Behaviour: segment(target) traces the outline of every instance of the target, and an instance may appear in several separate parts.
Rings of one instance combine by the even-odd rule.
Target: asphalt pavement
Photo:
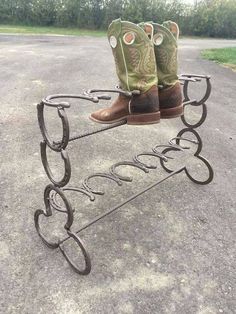
[[[71,269],[58,249],[52,250],[44,245],[35,230],[33,217],[36,209],[44,209],[43,192],[49,181],[41,164],[39,144],[42,138],[37,122],[36,105],[45,95],[61,93],[79,93],[92,88],[113,88],[117,82],[113,58],[106,38],[62,36],[2,35],[0,37],[0,170],[0,312],[5,314],[64,313],[106,314],[117,313],[167,313],[192,314],[235,313],[235,277],[236,139],[236,73],[230,69],[201,58],[200,51],[206,48],[236,46],[236,40],[181,39],[179,45],[179,73],[211,74],[212,93],[207,103],[208,117],[198,131],[203,141],[203,156],[209,160],[214,170],[214,180],[208,185],[197,185],[190,181],[184,173],[179,174],[125,205],[117,212],[83,232],[82,236],[92,260],[92,272],[87,276],[80,276]],[[183,128],[181,119],[163,120],[158,125],[140,126],[124,126],[80,140],[69,147],[73,174],[71,184],[78,186],[88,174],[107,171],[114,162],[129,160],[134,154],[149,150],[157,144],[165,144]],[[125,183],[121,188],[98,179],[99,188],[103,186],[106,195],[100,196],[92,203],[83,195],[75,197],[69,194],[76,209],[74,230],[105,210],[166,175],[160,167],[146,175],[128,167],[122,172],[133,176],[133,183]],[[82,101],[75,101],[68,111],[72,135],[101,127],[88,119],[89,113],[108,104],[104,101],[98,104]],[[60,132],[56,110],[49,110],[47,124],[52,132]],[[204,88],[204,83],[193,83],[191,97],[199,98]],[[61,171],[61,162],[59,154],[50,154],[51,162]],[[189,111],[190,118],[195,119],[197,115],[194,109]],[[48,237],[53,229],[47,224]],[[60,226],[65,224],[65,216],[61,214],[62,220]]]

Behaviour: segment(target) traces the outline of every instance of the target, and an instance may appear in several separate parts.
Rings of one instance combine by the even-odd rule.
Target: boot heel
[[[179,116],[183,115],[183,105],[182,105],[175,107],[166,109],[162,109],[160,110],[161,114],[161,118],[163,119],[167,119],[179,117]]]
[[[160,111],[152,113],[138,114],[132,114],[127,117],[127,124],[131,125],[135,125],[150,124],[159,123],[160,121]]]

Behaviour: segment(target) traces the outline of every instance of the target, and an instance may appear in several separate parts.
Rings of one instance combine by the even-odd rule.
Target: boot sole
[[[127,116],[127,124],[132,125],[136,125],[153,124],[158,123],[160,122],[160,118],[161,116],[160,111],[154,113],[138,114],[135,115],[135,114]]]
[[[161,118],[163,119],[167,119],[179,117],[179,116],[183,115],[184,110],[183,109],[183,105],[181,105],[176,107],[165,109],[160,109]]]
[[[118,119],[107,121],[98,120],[94,118],[92,116],[88,117],[93,121],[102,124],[110,124],[118,122],[124,120],[126,120],[127,124],[132,125],[139,125],[152,124],[159,123],[160,121],[160,111],[153,113],[139,114],[135,114],[122,117]]]

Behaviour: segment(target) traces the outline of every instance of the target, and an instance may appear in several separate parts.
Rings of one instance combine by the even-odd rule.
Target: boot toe
[[[100,122],[109,122],[111,120],[110,113],[108,109],[100,109],[100,110],[93,112],[90,117],[93,121]]]

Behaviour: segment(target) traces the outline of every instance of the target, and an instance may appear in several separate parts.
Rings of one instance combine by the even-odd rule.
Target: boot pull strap
[[[153,25],[150,23],[145,23],[144,26],[144,30],[147,35],[151,41],[153,41],[153,37],[154,31]]]
[[[165,21],[163,24],[163,26],[167,28],[172,34],[176,40],[177,41],[179,37],[179,28],[177,24],[178,23],[176,23],[172,21]]]

